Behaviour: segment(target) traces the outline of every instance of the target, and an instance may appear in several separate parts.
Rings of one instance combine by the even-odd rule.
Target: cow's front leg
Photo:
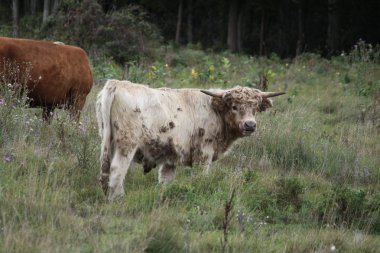
[[[201,164],[202,168],[203,166],[204,172],[207,176],[209,174],[211,170],[211,166],[214,154],[214,150],[211,148],[204,148],[205,152],[205,153],[202,160]]]
[[[165,164],[160,166],[159,171],[158,179],[159,183],[163,183],[165,184],[173,180],[175,176],[175,166],[171,164]]]
[[[109,192],[108,199],[111,200],[115,199],[117,197],[124,195],[124,190],[123,183],[129,167],[134,156],[136,149],[135,147],[132,151],[126,154],[121,154],[119,150],[117,148],[111,163],[109,183]]]

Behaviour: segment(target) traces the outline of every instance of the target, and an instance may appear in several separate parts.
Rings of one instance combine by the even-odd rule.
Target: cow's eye
[[[237,111],[238,109],[238,107],[236,106],[232,106],[232,111]]]

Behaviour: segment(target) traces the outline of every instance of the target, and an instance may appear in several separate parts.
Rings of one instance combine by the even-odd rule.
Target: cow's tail
[[[112,149],[111,145],[112,141],[111,113],[111,106],[114,98],[116,87],[112,82],[112,80],[108,80],[103,89],[99,93],[97,97],[96,108],[96,115],[98,124],[99,134],[101,138],[101,147],[100,156],[101,170],[101,174],[99,179],[102,185],[103,190],[107,195],[110,169],[112,154]]]

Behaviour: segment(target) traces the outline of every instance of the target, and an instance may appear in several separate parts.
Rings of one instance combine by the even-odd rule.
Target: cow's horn
[[[266,98],[278,96],[285,94],[287,93],[285,92],[262,92],[259,94],[263,97],[261,98]]]
[[[200,91],[210,96],[222,98],[225,93],[225,91],[221,90],[202,90]]]

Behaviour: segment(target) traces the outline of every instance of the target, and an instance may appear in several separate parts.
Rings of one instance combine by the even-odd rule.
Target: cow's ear
[[[271,107],[272,107],[273,103],[272,105],[272,100],[268,98],[263,98],[259,108],[259,111],[262,112]]]

